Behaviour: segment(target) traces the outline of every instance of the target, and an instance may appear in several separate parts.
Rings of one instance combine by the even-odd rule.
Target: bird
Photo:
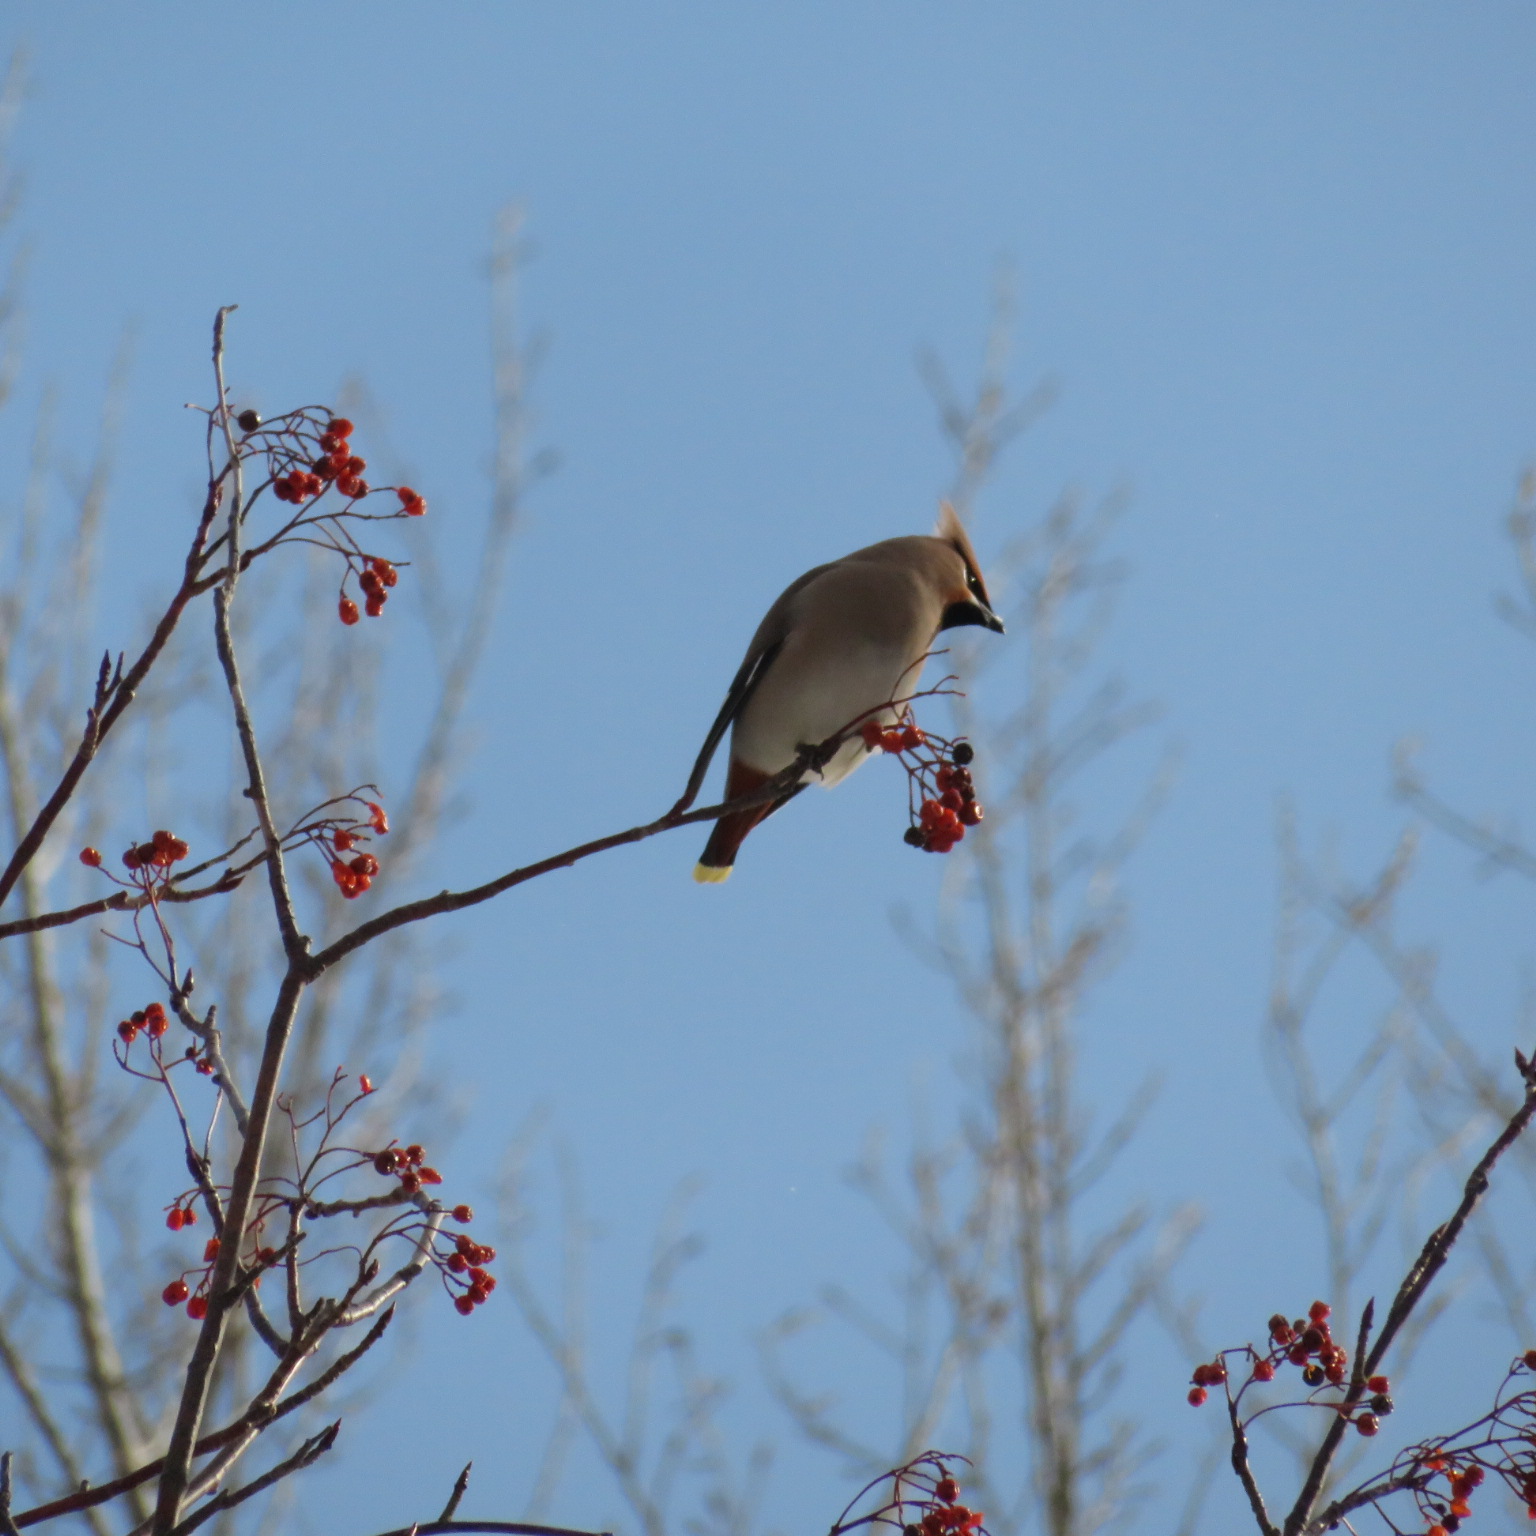
[[[935,638],[944,629],[974,625],[1001,634],[1005,626],[993,609],[972,545],[953,506],[944,502],[934,534],[890,538],[809,570],[788,586],[763,617],[699,753],[676,813],[692,805],[726,730],[731,732],[726,801],[751,793],[792,765],[806,748],[817,746],[864,718],[892,725],[903,713],[897,697],[912,694]],[[857,733],[780,795],[717,818],[693,874],[700,884],[718,884],[728,879],[742,843],[753,828],[816,779],[830,789],[868,758],[872,749]]]

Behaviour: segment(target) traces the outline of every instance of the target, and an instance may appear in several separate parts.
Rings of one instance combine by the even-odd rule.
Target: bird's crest
[[[974,578],[984,597],[986,589],[980,570],[979,562],[964,525],[952,504],[947,499],[941,501],[940,512],[934,535],[954,548],[965,564],[969,576]]]

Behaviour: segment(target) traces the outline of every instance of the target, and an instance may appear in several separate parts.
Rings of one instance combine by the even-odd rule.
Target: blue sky
[[[978,363],[995,272],[1006,258],[1018,284],[1017,386],[1055,378],[1061,400],[1008,459],[975,527],[984,560],[1067,486],[1131,496],[1116,548],[1133,572],[1105,654],[1183,753],[1177,789],[1130,873],[1130,943],[1092,1011],[1090,1100],[1111,1107],[1151,1067],[1167,1081],[1122,1192],[1208,1210],[1186,1282],[1207,1297],[1212,1337],[1243,1338],[1285,1297],[1320,1283],[1300,1206],[1281,1223],[1253,1207],[1294,1158],[1258,1053],[1274,920],[1276,802],[1288,795],[1312,844],[1331,837],[1346,870],[1380,856],[1401,816],[1387,798],[1391,744],[1416,735],[1436,783],[1480,813],[1530,812],[1530,646],[1495,620],[1490,595],[1512,578],[1500,521],[1536,440],[1536,18],[1524,4],[875,4],[297,4],[133,7],[18,0],[0,19],[0,44],[29,48],[31,88],[15,147],[25,181],[27,408],[50,381],[65,411],[90,421],[125,327],[135,349],[109,536],[125,624],[196,494],[198,437],[181,404],[206,397],[206,336],[215,307],[236,301],[231,368],[238,392],[270,410],[364,379],[454,561],[469,558],[449,530],[483,505],[491,431],[484,267],[497,208],[521,203],[536,250],[523,283],[524,318],[550,338],[534,394],[537,434],[563,461],[532,498],[479,697],[468,816],[431,875],[460,884],[655,811],[674,795],[761,610],[802,569],[878,538],[927,527],[949,466],[912,358],[932,346],[962,380]],[[689,1295],[703,1338],[737,1386],[735,1430],[784,1444],[769,1510],[781,1525],[829,1518],[840,1482],[796,1449],[754,1383],[750,1335],[836,1275],[876,1287],[896,1263],[840,1177],[871,1125],[901,1126],[915,1101],[949,1115],[969,1037],[963,1014],[893,930],[891,908],[931,911],[939,872],[901,847],[897,783],[873,768],[830,796],[806,796],[755,838],[729,887],[696,890],[692,832],[611,856],[454,922],[454,1009],[431,1040],[465,1107],[455,1156],[490,1191],[502,1145],[535,1106],[578,1155],[618,1302],[676,1182],[704,1174],[695,1217],[710,1242]],[[368,1423],[316,1484],[318,1507],[360,1533],[426,1510],[472,1454],[478,1512],[516,1512],[549,1395],[508,1307],[462,1322],[424,1305],[401,1428]],[[1435,846],[1408,909],[1417,940],[1442,946],[1445,991],[1491,1054],[1505,1051],[1530,950],[1528,896]],[[1153,1342],[1125,1385],[1128,1406],[1153,1418],[1178,1401],[1181,1363]],[[573,1522],[616,1518],[612,1499],[586,1487],[552,1513]],[[407,628],[358,634],[414,677]],[[1111,799],[1144,769],[1134,755],[1102,785]],[[441,1390],[472,1375],[486,1396]],[[1177,1489],[1180,1450],[1157,1474]]]

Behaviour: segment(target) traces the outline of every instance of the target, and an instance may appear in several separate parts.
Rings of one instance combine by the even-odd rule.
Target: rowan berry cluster
[[[965,1460],[930,1451],[868,1483],[847,1506],[832,1527],[830,1536],[840,1536],[861,1526],[882,1526],[899,1530],[903,1536],[985,1536],[984,1514],[960,1502],[960,1485],[947,1464],[952,1460]],[[855,1516],[855,1511],[866,1508],[872,1494],[886,1482],[891,1485],[884,1503],[870,1512]]]
[[[984,1524],[985,1517],[982,1511],[971,1509],[959,1502],[959,1484],[954,1477],[946,1473],[937,1480],[934,1487],[934,1501],[914,1526],[907,1526],[904,1536],[913,1536],[914,1530],[924,1536],[948,1536],[952,1533],[968,1533],[980,1530]]]
[[[1447,1480],[1449,1498],[1439,1498],[1431,1491],[1432,1485],[1418,1491],[1421,1513],[1434,1522],[1427,1527],[1426,1536],[1454,1536],[1460,1525],[1471,1513],[1470,1500],[1472,1494],[1485,1480],[1486,1475],[1482,1466],[1474,1463],[1463,1466],[1444,1456],[1436,1454],[1428,1457],[1421,1464],[1425,1470],[1437,1477],[1442,1476]],[[1536,1519],[1536,1474],[1532,1474],[1527,1491],[1521,1492],[1528,1505],[1528,1516]]]
[[[910,846],[937,853],[949,853],[983,817],[983,809],[976,799],[969,765],[974,760],[974,748],[964,740],[952,742],[922,731],[909,719],[888,728],[873,720],[866,721],[860,731],[866,747],[899,757],[909,776],[909,826],[903,838]]]
[[[166,829],[157,829],[149,841],[131,847],[122,854],[122,864],[131,871],[150,870],[167,870],[175,863],[185,860],[189,853],[189,845]]]
[[[371,617],[381,617],[388,593],[398,582],[398,570],[393,563],[380,557],[365,557],[359,570],[349,558],[338,606],[340,620],[345,625],[357,624],[360,616],[357,603],[346,594],[346,582],[357,568],[359,585],[364,595],[364,611]]]
[[[204,1247],[201,1265],[184,1270],[182,1275],[165,1286],[161,1293],[161,1299],[167,1306],[177,1307],[184,1303],[189,1320],[199,1321],[206,1317],[213,1265],[221,1249],[221,1238],[214,1236],[208,1239]],[[251,1264],[258,1272],[251,1275],[251,1284],[259,1289],[261,1276],[259,1271],[273,1267],[280,1258],[274,1248],[263,1246],[252,1251]],[[166,1224],[175,1231],[196,1222],[196,1210],[189,1201],[185,1207],[173,1206]],[[194,1276],[194,1283],[189,1285],[187,1276]],[[175,1222],[178,1213],[182,1219]]]
[[[437,1185],[443,1183],[442,1176],[433,1168],[424,1164],[425,1151],[418,1143],[402,1148],[392,1144],[372,1156],[373,1168],[381,1175],[397,1177],[406,1192],[413,1195],[419,1192],[424,1185]]]
[[[141,1030],[152,1040],[157,1040],[167,1032],[168,1020],[164,1006],[158,1002],[152,1002],[144,1009],[135,1011],[117,1025],[117,1034],[125,1046],[131,1046]]]
[[[322,816],[306,824],[304,831],[326,859],[333,879],[345,898],[354,899],[365,893],[380,870],[380,861],[371,852],[356,851],[359,844],[371,841],[371,835],[388,835],[389,819],[382,805],[354,793],[328,805],[352,803],[362,808],[366,815]]]
[[[1248,1370],[1236,1393],[1228,1392],[1235,1402],[1251,1384],[1272,1382],[1279,1367],[1289,1364],[1300,1368],[1304,1385],[1315,1390],[1329,1387],[1342,1388],[1347,1376],[1348,1352],[1331,1337],[1331,1307],[1323,1301],[1313,1302],[1306,1317],[1289,1320],[1282,1314],[1273,1314],[1268,1323],[1269,1347],[1262,1352],[1250,1346],[1223,1352],[1212,1361],[1195,1366],[1186,1400],[1193,1406],[1200,1407],[1208,1400],[1208,1389],[1229,1383],[1229,1357],[1241,1360]],[[1377,1374],[1366,1381],[1369,1399],[1347,1411],[1347,1416],[1359,1434],[1370,1438],[1380,1431],[1380,1419],[1393,1411],[1389,1378]],[[1325,1404],[1346,1413],[1342,1402]]]
[[[161,1042],[168,1029],[169,1020],[164,1005],[153,1001],[141,1010],[136,1010],[115,1027],[120,1046],[114,1042],[114,1054],[120,1066],[134,1075],[168,1085],[167,1070],[190,1062],[201,1075],[211,1075],[215,1069],[207,1056],[199,1053],[198,1045],[188,1045],[181,1056],[166,1060]],[[148,1039],[153,1070],[145,1072],[129,1065],[129,1052],[141,1033]]]
[[[1492,1472],[1525,1507],[1528,1518],[1536,1521],[1536,1390],[1529,1379],[1536,1374],[1535,1348],[1513,1360],[1490,1413],[1456,1434],[1422,1442],[1401,1452],[1392,1469],[1391,1478],[1412,1487],[1420,1516],[1426,1523],[1426,1536],[1453,1536],[1471,1513],[1471,1497]]]
[[[398,580],[397,566],[385,558],[366,554],[342,525],[344,520],[362,517],[372,520],[396,516],[425,516],[427,501],[410,486],[377,488],[364,479],[367,461],[353,451],[351,440],[355,427],[350,420],[316,408],[304,408],[264,423],[255,411],[243,411],[234,419],[246,436],[239,453],[264,456],[275,499],[299,507],[313,500],[317,502],[333,489],[343,502],[328,511],[316,509],[290,522],[273,542],[278,542],[302,524],[311,542],[318,531],[322,542],[347,559],[338,604],[340,622],[355,625],[363,613],[381,617],[388,591]],[[361,513],[359,505],[377,489],[394,489],[400,508],[392,513]],[[362,608],[348,592],[347,584],[355,575],[363,595]]]
[[[451,1247],[434,1251],[434,1258],[457,1311],[466,1317],[489,1298],[497,1283],[486,1267],[496,1258],[496,1249],[477,1243],[465,1233],[457,1233]],[[453,1216],[456,1221],[465,1222],[472,1219],[473,1214],[469,1206],[454,1207]]]

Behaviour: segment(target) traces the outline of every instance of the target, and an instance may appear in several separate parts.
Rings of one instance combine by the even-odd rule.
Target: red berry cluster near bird
[[[886,728],[899,725],[898,692],[911,696],[936,636],[945,629],[976,625],[1001,634],[1005,626],[992,608],[973,547],[956,512],[945,502],[934,534],[891,538],[807,571],[787,588],[763,617],[699,754],[678,809],[686,809],[698,793],[715,752],[729,729],[731,738],[725,797],[728,801],[751,793],[791,766],[807,747],[817,746],[864,719]],[[856,730],[827,761],[773,799],[719,817],[693,874],[699,883],[716,884],[728,879],[741,845],[751,830],[814,780],[831,788],[871,755],[870,736]]]

